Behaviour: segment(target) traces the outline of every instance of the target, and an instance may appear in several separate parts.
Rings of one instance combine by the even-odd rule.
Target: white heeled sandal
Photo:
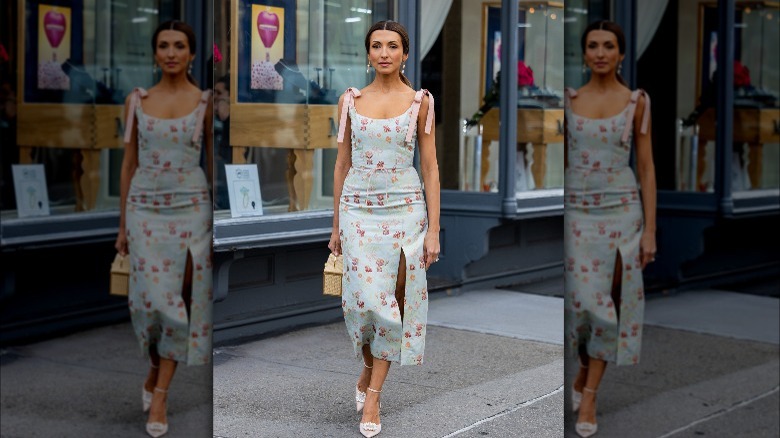
[[[168,423],[152,422],[146,422],[146,431],[152,438],[157,438],[167,433],[168,429]],[[166,393],[169,391],[155,387],[154,392]],[[167,408],[167,401],[166,403],[166,410]]]
[[[366,393],[359,390],[360,389],[356,386],[355,400],[356,402],[356,411],[359,412],[363,409],[365,403]],[[364,367],[370,369],[374,368],[372,367],[374,366],[367,366],[364,361]]]
[[[147,412],[150,408],[153,396],[153,392],[147,391],[144,384],[142,387],[142,402],[143,412]],[[151,365],[151,368],[155,369],[159,369],[159,366]]]
[[[361,433],[364,437],[369,438],[373,437],[377,435],[381,432],[381,423],[365,422],[366,423],[361,422],[359,425],[359,429]],[[368,386],[367,390],[377,394],[381,393],[381,390],[376,390],[369,387]],[[379,403],[379,407],[381,410],[381,403]]]
[[[597,423],[581,422],[577,422],[575,425],[575,430],[578,435],[583,438],[587,438],[593,435],[597,432],[598,428]],[[596,393],[596,391],[592,389],[586,387],[583,388],[584,392]],[[595,407],[595,400],[594,405]]]

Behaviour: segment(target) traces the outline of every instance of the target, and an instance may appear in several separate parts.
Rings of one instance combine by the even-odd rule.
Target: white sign
[[[43,164],[35,164],[33,165],[12,165],[16,202],[18,217],[45,216],[50,215],[50,211],[45,174]]]
[[[235,165],[225,164],[228,187],[231,217],[236,217],[259,216],[263,215],[258,169],[256,164],[242,165]]]

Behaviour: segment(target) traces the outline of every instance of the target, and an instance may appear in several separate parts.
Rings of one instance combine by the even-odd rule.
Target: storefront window
[[[718,18],[718,6],[714,3],[698,4],[681,2],[669,5],[663,14],[657,14],[657,27],[644,52],[640,52],[637,70],[639,86],[647,89],[653,99],[653,138],[659,189],[704,193],[715,192],[719,183],[716,179],[716,111],[718,92]],[[780,11],[776,2],[738,2],[735,11],[735,41],[734,66],[733,140],[719,147],[731,148],[731,163],[727,166],[731,172],[731,191],[736,197],[741,192],[780,188],[779,154],[780,140],[777,128],[780,118],[780,89],[778,47]],[[670,83],[655,72],[661,64],[664,69],[676,72],[676,96],[669,88]],[[675,144],[674,152],[660,146],[665,144]],[[676,57],[670,56],[670,48],[676,48]],[[643,37],[641,25],[639,38]]]
[[[537,197],[540,190],[551,190],[551,194],[562,194],[563,180],[563,119],[564,61],[561,54],[564,50],[563,2],[532,2],[520,1],[518,29],[519,33],[517,134],[516,191],[518,199],[528,195]]]
[[[780,19],[780,5],[776,2],[737,2],[735,15],[734,107],[732,191],[735,197],[741,196],[744,192],[780,188]]]
[[[333,171],[336,157],[337,105],[339,97],[349,86],[362,88],[373,79],[373,73],[366,74],[365,34],[373,23],[391,17],[389,1],[300,1],[296,2],[240,0],[235,2],[231,17],[234,32],[231,41],[229,111],[218,117],[223,126],[217,145],[221,150],[217,163],[217,220],[235,215],[256,216],[329,209],[333,208]],[[224,166],[243,164],[257,168],[258,205],[237,205],[237,170]],[[218,22],[215,30],[218,38],[222,31]]]
[[[3,164],[2,219],[28,216],[53,215],[104,210],[119,210],[119,176],[122,158],[123,108],[125,96],[136,86],[148,87],[153,85],[151,36],[160,21],[172,19],[179,8],[174,0],[72,1],[53,0],[44,2],[28,0],[20,3],[18,14],[19,35],[17,67],[19,74],[15,83],[8,84],[10,95],[16,97],[17,116],[14,123],[15,144],[4,145]],[[9,164],[38,164],[37,168],[19,168],[15,178]],[[4,150],[15,148],[12,155]]]
[[[422,86],[431,90],[436,97],[438,158],[443,189],[486,193],[499,192],[500,98],[501,50],[501,3],[470,0],[422,4],[421,21]],[[521,2],[519,8],[517,61],[518,65],[517,158],[515,176],[517,196],[536,190],[562,187],[562,128],[563,64],[560,54],[563,48],[563,4],[552,2]]]

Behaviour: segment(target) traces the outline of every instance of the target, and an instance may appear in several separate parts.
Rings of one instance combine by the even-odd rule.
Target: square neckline
[[[162,118],[151,115],[145,112],[140,102],[137,107],[141,114],[145,117],[163,121],[173,121],[180,120],[188,118],[194,114],[195,114],[199,107],[200,103],[189,113],[183,116],[175,118]]]
[[[404,112],[397,116],[385,118],[374,118],[362,115],[357,111],[356,107],[353,102],[352,109],[356,115],[362,118],[373,120],[381,121],[388,120],[392,120],[397,119],[404,116],[405,115],[413,108],[415,101],[413,100],[411,104],[409,106]]]
[[[572,97],[567,98],[569,102],[567,106],[566,104],[568,110],[575,116],[584,119],[592,121],[601,121],[610,120],[622,115],[624,113],[629,109],[633,102],[632,100],[634,91],[632,91],[628,101],[622,110],[618,113],[614,115],[606,117],[596,118],[592,118],[580,115],[573,110],[571,106],[571,100],[577,96],[577,93]]]
[[[603,121],[610,120],[622,115],[627,111],[631,104],[630,100],[629,103],[618,113],[614,115],[606,117],[598,118],[592,118],[581,115],[573,111],[574,110],[570,107],[567,109],[575,116],[584,119],[594,121]]]

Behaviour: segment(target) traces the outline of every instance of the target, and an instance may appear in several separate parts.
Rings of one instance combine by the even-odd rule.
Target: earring
[[[188,66],[188,74],[191,75],[192,75],[192,70],[193,64],[190,62]]]
[[[370,60],[367,64],[367,66],[366,73],[369,74],[370,72],[370,66],[371,68]]]
[[[618,67],[617,71],[618,75],[621,75],[622,73],[622,64],[619,64]]]
[[[152,72],[153,72],[153,76],[156,76],[157,74],[157,64],[155,63],[153,63]]]
[[[405,63],[402,67],[402,72],[400,73],[405,74]]]
[[[588,67],[586,63],[583,63],[582,69],[582,73],[584,74],[587,73]]]

